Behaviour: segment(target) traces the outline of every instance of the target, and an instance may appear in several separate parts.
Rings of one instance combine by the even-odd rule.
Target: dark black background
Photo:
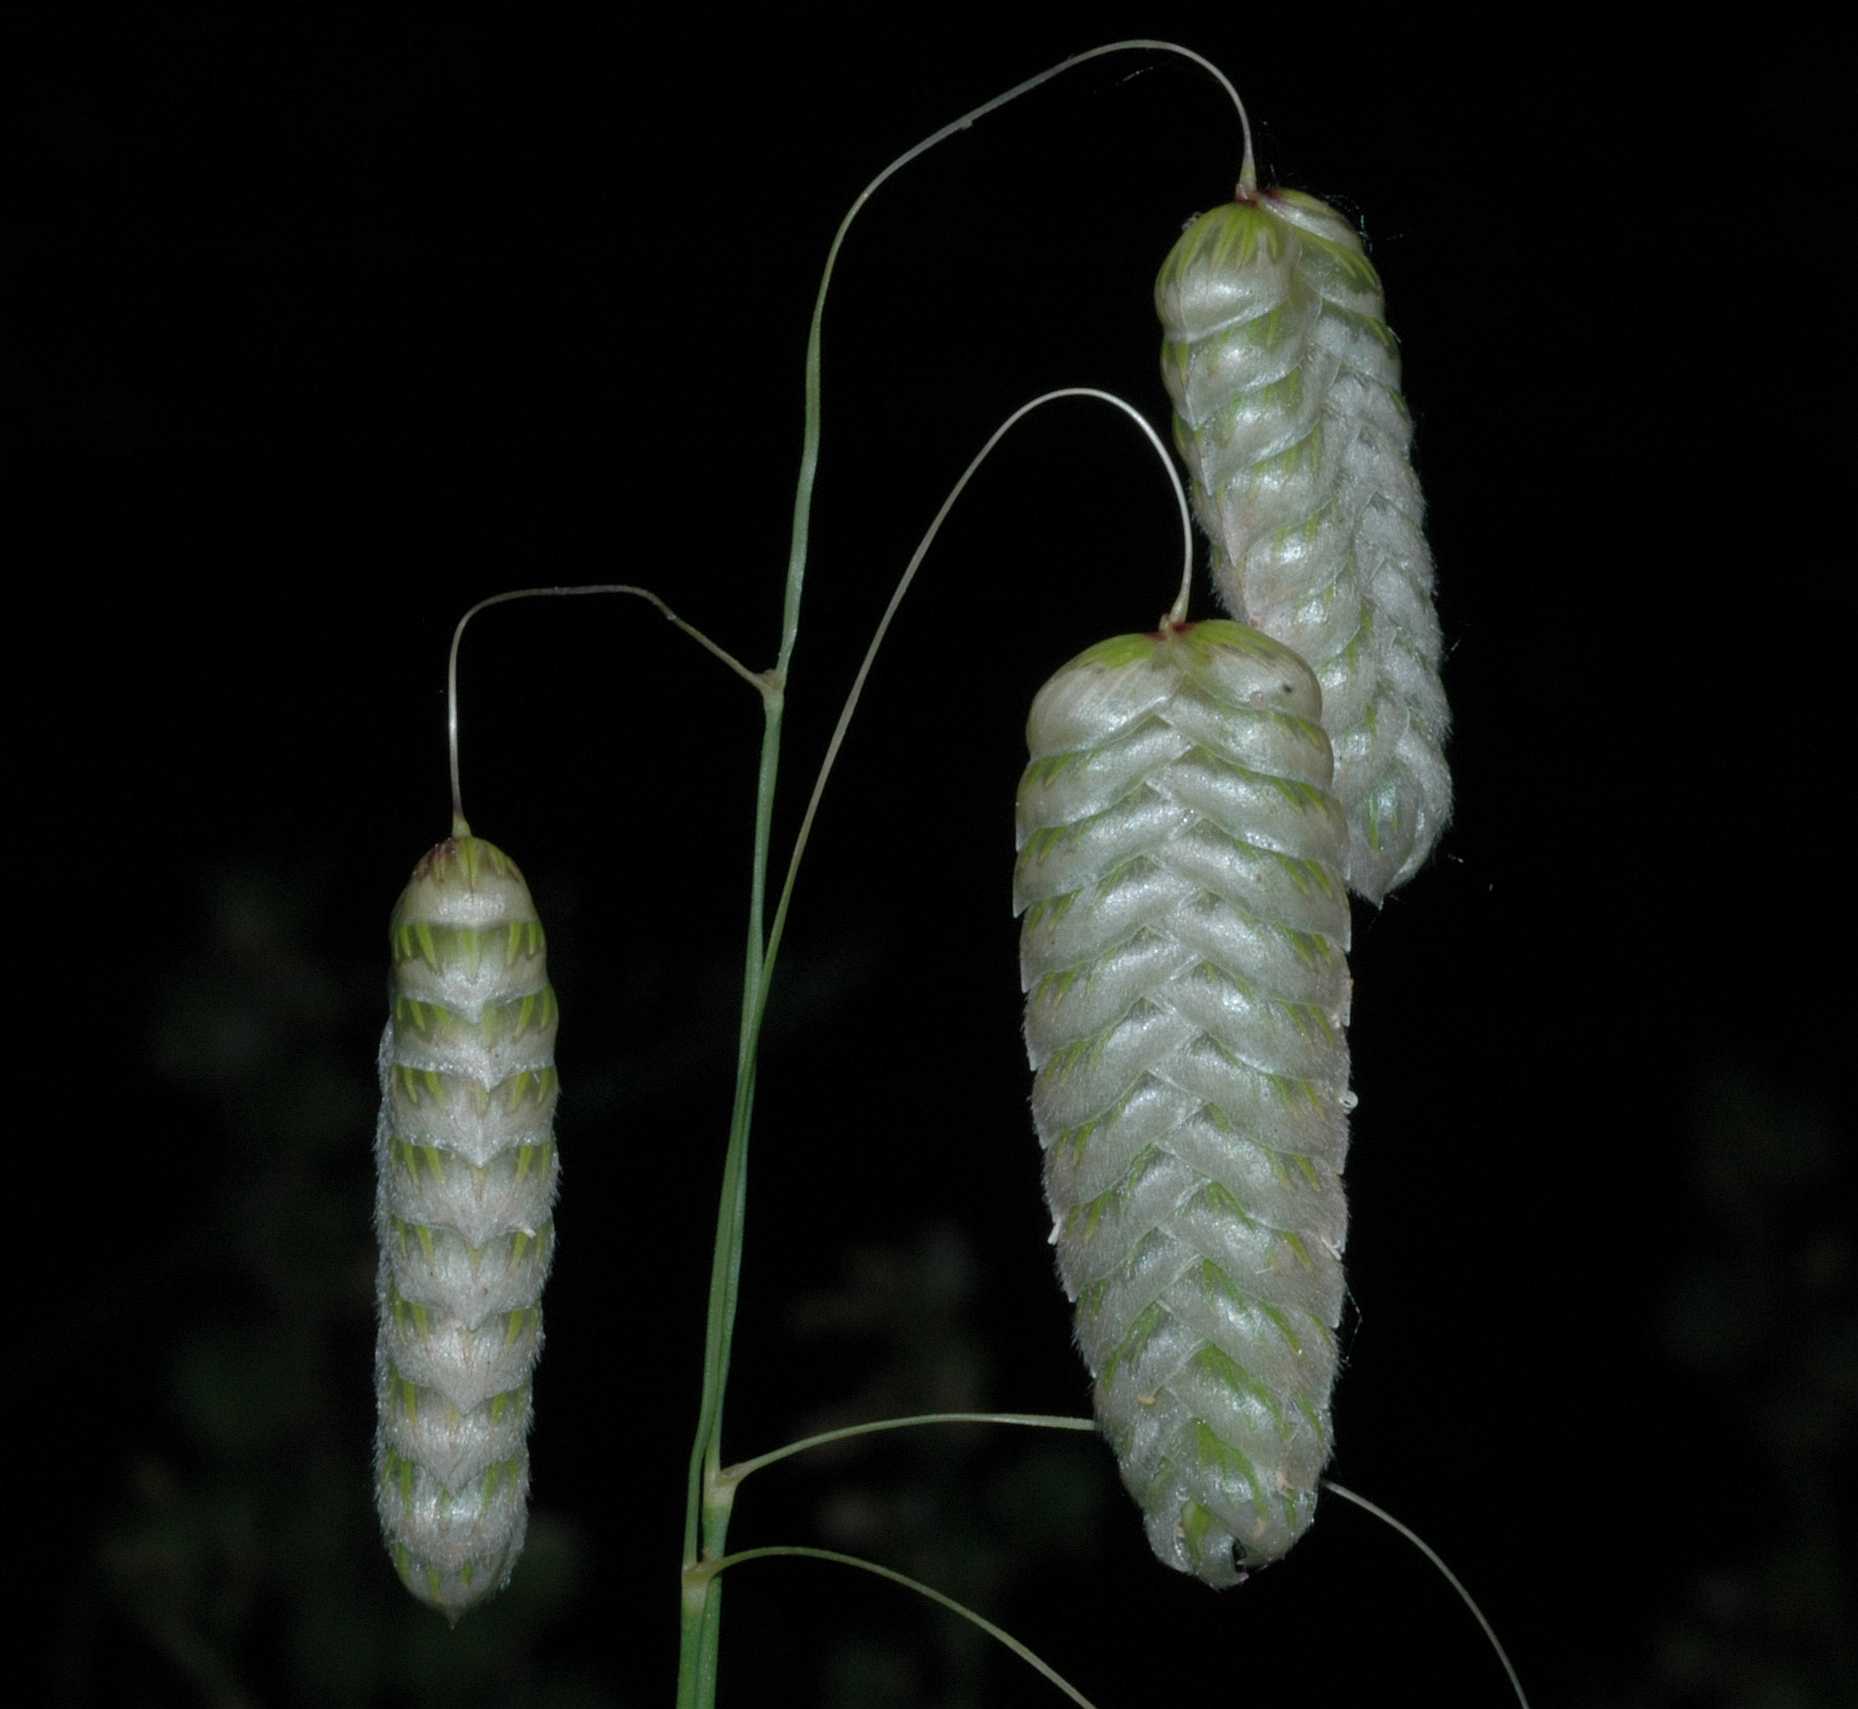
[[[477,597],[533,582],[640,581],[757,667],[774,657],[798,446],[805,323],[831,231],[864,182],[919,136],[1064,55],[1131,31],[1175,35],[1225,66],[1254,114],[1264,173],[1361,215],[1403,340],[1450,651],[1458,815],[1430,869],[1356,927],[1352,1295],[1334,1474],[1422,1529],[1481,1597],[1542,1705],[1834,1704],[1850,1693],[1858,1349],[1846,885],[1852,598],[1849,40],[1809,31],[1496,34],[1212,8],[985,15],[976,27],[809,6],[743,26],[701,8],[608,25],[176,4],[109,26],[52,7],[0,11],[0,425],[5,443],[7,887],[12,906],[13,1610],[32,1597],[26,1696],[59,1703],[596,1704],[669,1701],[682,1495],[734,1036],[759,712],[750,693],[632,601],[530,602],[481,619],[464,657],[466,807],[531,875],[564,1004],[561,1237],[538,1387],[533,1538],[510,1592],[450,1634],[393,1581],[369,1509],[373,1052],[383,1010],[385,917],[416,856],[447,829],[442,665],[451,623]],[[1030,695],[1065,657],[1164,608],[1179,562],[1169,491],[1130,423],[1076,402],[1023,425],[963,499],[882,658],[803,871],[764,1052],[729,1453],[742,1456],[835,1422],[951,1406],[1077,1412],[1088,1399],[1051,1269],[1019,1036],[1010,813]],[[866,634],[946,487],[1006,411],[1049,386],[1107,386],[1165,424],[1149,283],[1182,221],[1230,192],[1238,139],[1222,94],[1184,61],[1131,53],[1074,72],[916,164],[874,200],[847,245],[827,319],[825,445],[777,828],[783,847]],[[850,1548],[929,1579],[1008,1625],[1104,1705],[1204,1700],[1503,1702],[1501,1675],[1452,1594],[1402,1541],[1335,1500],[1287,1563],[1220,1597],[1155,1566],[1105,1452],[1088,1439],[950,1428],[792,1461],[746,1486],[731,1540]],[[721,1701],[969,1705],[1059,1701],[1003,1651],[903,1592],[821,1566],[763,1564],[731,1582]]]

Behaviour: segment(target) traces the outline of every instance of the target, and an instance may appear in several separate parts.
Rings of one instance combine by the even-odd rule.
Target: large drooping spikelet
[[[1340,867],[1346,835],[1314,676],[1288,649],[1239,624],[1215,620],[1111,639],[1073,659],[1037,695],[1028,726],[1031,759],[1018,792],[1016,886],[1034,1108],[1061,1277],[1077,1308],[1077,1339],[1094,1381],[1095,1409],[1162,1562],[1219,1585],[1283,1554],[1313,1519],[1318,1476],[1328,1458],[1346,1215],[1341,1179],[1347,1136],[1348,903]]]
[[[377,1136],[378,1295],[376,1492],[384,1533],[401,1578],[413,1593],[454,1620],[505,1584],[526,1533],[532,1371],[542,1342],[540,1296],[551,1256],[558,1166],[554,1141],[556,1000],[546,977],[543,931],[521,872],[504,852],[462,829],[420,860],[392,915],[392,1008],[380,1055],[383,1101]]]
[[[1316,670],[1336,760],[1336,789],[1350,820],[1348,883],[1376,903],[1424,862],[1450,814],[1450,779],[1443,753],[1449,715],[1439,674],[1441,639],[1432,601],[1433,567],[1422,530],[1423,502],[1409,456],[1411,425],[1399,392],[1398,346],[1385,321],[1381,284],[1354,231],[1326,204],[1295,191],[1242,193],[1190,223],[1160,270],[1155,297],[1164,332],[1162,374],[1175,406],[1175,440],[1191,475],[1196,513],[1212,541],[1215,588],[1229,612],[1292,648]]]

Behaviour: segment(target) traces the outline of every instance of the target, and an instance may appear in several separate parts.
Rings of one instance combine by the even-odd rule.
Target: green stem
[[[1331,1479],[1324,1478],[1321,1483],[1324,1488],[1361,1508],[1390,1527],[1422,1553],[1455,1591],[1474,1617],[1504,1670],[1520,1709],[1529,1709],[1529,1704],[1519,1676],[1494,1628],[1472,1595],[1435,1549],[1406,1524],[1367,1498]]]
[[[842,1427],[796,1441],[756,1457],[722,1469],[721,1478],[731,1485],[738,1485],[753,1472],[799,1453],[855,1437],[906,1428],[957,1423],[978,1423],[1092,1433],[1097,1427],[1092,1419],[1053,1415],[994,1412],[952,1412],[891,1418]]]
[[[784,698],[778,681],[764,680],[764,728],[758,776],[750,903],[734,1101],[719,1204],[706,1323],[703,1388],[698,1424],[689,1463],[680,1612],[681,1634],[677,1701],[681,1709],[699,1709],[714,1702],[720,1635],[721,1587],[708,1576],[692,1576],[700,1559],[718,1557],[724,1550],[733,1491],[719,1476],[723,1404],[738,1300],[746,1202],[747,1158],[755,1079],[755,1051],[765,990],[765,927],[766,885]]]
[[[509,590],[479,601],[463,613],[454,629],[447,670],[447,734],[455,836],[470,834],[462,809],[459,749],[459,657],[464,632],[471,619],[484,610],[510,602],[535,598],[574,597],[594,595],[627,595],[642,599],[653,605],[664,618],[704,648],[756,690],[766,694],[767,680],[754,674],[699,629],[682,619],[653,590],[629,584],[602,583],[581,585],[537,587]]]
[[[1095,1709],[1093,1702],[1022,1642],[974,1610],[942,1592],[904,1574],[868,1560],[834,1551],[802,1546],[764,1546],[741,1551],[709,1562],[704,1570],[713,1575],[749,1561],[782,1557],[818,1560],[849,1567],[905,1587],[964,1618],[1014,1653],[1082,1709]]]
[[[805,412],[801,463],[795,501],[781,647],[776,670],[786,676],[797,635],[800,596],[804,575],[812,497],[817,473],[821,432],[820,383],[821,336],[825,303],[838,254],[857,215],[886,181],[910,163],[975,122],[1068,71],[1093,60],[1126,50],[1173,53],[1201,67],[1221,85],[1236,108],[1244,142],[1239,184],[1243,190],[1256,186],[1248,117],[1231,83],[1213,62],[1176,43],[1152,38],[1132,38],[1105,44],[1073,56],[1012,87],[957,118],[901,154],[871,180],[846,213],[831,244],[815,302],[805,358]]]
[[[689,1465],[681,1590],[681,1640],[677,1698],[679,1709],[712,1709],[716,1684],[720,1605],[713,1564],[723,1557],[733,1488],[722,1479],[720,1453],[723,1404],[738,1297],[746,1198],[747,1154],[760,1023],[768,999],[778,942],[766,935],[764,916],[773,802],[783,701],[797,636],[821,433],[821,352],[824,307],[839,252],[858,213],[883,184],[906,165],[979,119],[1078,65],[1120,50],[1143,49],[1175,53],[1202,65],[1231,93],[1231,86],[1211,63],[1174,43],[1142,39],[1116,42],[1076,55],[986,101],[901,154],[865,187],[842,220],[828,253],[810,323],[804,374],[805,411],[778,662],[757,680],[763,691],[765,719],[759,776],[736,1091],[721,1191],[706,1324],[703,1391]],[[1248,128],[1243,176],[1251,166]],[[790,893],[795,870],[790,863],[784,894]]]
[[[1030,413],[1049,403],[1069,398],[1088,398],[1110,404],[1127,415],[1146,436],[1176,497],[1182,536],[1182,570],[1177,596],[1165,619],[1178,623],[1185,620],[1191,588],[1194,537],[1188,499],[1180,477],[1154,429],[1132,406],[1118,396],[1093,387],[1067,387],[1045,393],[1014,410],[985,441],[943,501],[908,562],[875,629],[831,735],[793,845],[768,942],[768,961],[777,956],[797,876],[822,798],[877,657],[907,593],[948,516],[977,472],[1008,432]]]

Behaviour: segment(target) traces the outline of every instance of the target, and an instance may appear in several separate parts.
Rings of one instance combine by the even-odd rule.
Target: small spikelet
[[[1037,695],[1028,726],[1031,759],[1018,792],[1015,888],[1035,1111],[1059,1268],[1094,1385],[1095,1409],[1162,1562],[1220,1586],[1284,1554],[1312,1521],[1319,1475],[1328,1458],[1346,1215],[1341,1179],[1347,1136],[1348,904],[1340,868],[1345,832],[1313,674],[1286,648],[1237,623],[1215,621],[1114,638],[1073,659]]]
[[[1175,440],[1191,475],[1196,513],[1212,541],[1214,585],[1226,609],[1308,659],[1320,682],[1336,763],[1335,789],[1351,822],[1346,874],[1351,887],[1375,903],[1423,864],[1450,814],[1450,779],[1443,753],[1449,715],[1439,674],[1441,639],[1432,599],[1433,567],[1422,530],[1423,502],[1409,456],[1411,425],[1400,395],[1398,345],[1385,322],[1381,284],[1354,231],[1327,204],[1297,192],[1273,190],[1239,197],[1190,223],[1160,270],[1155,298],[1165,334],[1161,370],[1175,407]]]
[[[540,1296],[552,1254],[558,1164],[554,1140],[556,1001],[546,976],[543,932],[522,874],[503,851],[461,829],[420,860],[391,917],[391,1014],[379,1054],[383,1100],[376,1141],[378,1278],[376,1498],[388,1548],[407,1588],[453,1621],[506,1583],[526,1531],[531,1379],[541,1340]]]

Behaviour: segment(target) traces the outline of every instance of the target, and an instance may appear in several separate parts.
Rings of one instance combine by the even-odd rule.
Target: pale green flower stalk
[[[527,1513],[531,1377],[542,1339],[540,1296],[552,1253],[558,1164],[554,1140],[556,1000],[546,976],[544,934],[522,875],[508,856],[457,820],[457,831],[420,860],[392,915],[392,1011],[380,1052],[383,1101],[376,1139],[378,1278],[376,1497],[389,1552],[407,1589],[453,1621],[504,1585],[523,1544]]]
[[[1031,759],[1019,790],[1016,888],[1033,1100],[1061,1278],[1076,1307],[1077,1340],[1094,1381],[1094,1408],[1162,1562],[1220,1586],[1284,1554],[1311,1523],[1327,1457],[1347,1215],[1341,1180],[1347,1137],[1348,903],[1341,870],[1346,834],[1315,677],[1287,648],[1235,622],[1167,623],[1156,633],[1115,637],[1073,659],[1037,695],[1028,726]]]
[[[1351,822],[1346,874],[1352,888],[1375,903],[1423,864],[1450,814],[1450,779],[1443,753],[1449,718],[1439,671],[1442,640],[1432,601],[1433,565],[1422,531],[1423,501],[1409,455],[1411,424],[1400,395],[1398,346],[1385,321],[1381,284],[1353,229],[1327,205],[1299,192],[1250,188],[1249,169],[1234,200],[1201,216],[1186,229],[1161,269],[1154,294],[1165,334],[1161,370],[1175,408],[1175,440],[1191,476],[1196,514],[1211,539],[1215,589],[1226,609],[1307,659],[1322,686],[1324,723],[1336,751],[1336,789]]]

